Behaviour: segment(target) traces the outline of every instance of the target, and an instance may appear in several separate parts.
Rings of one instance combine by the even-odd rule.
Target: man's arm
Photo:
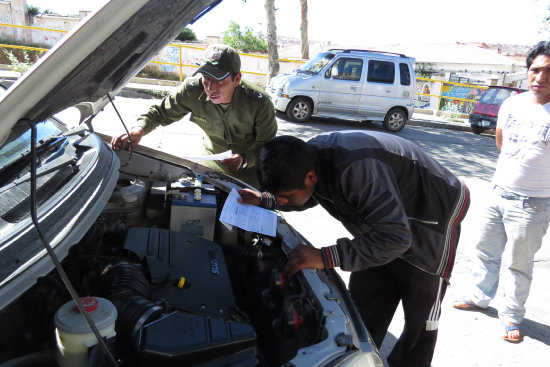
[[[312,197],[302,206],[285,205],[286,203],[286,199],[278,199],[275,195],[268,192],[260,192],[245,188],[238,191],[238,192],[241,197],[239,200],[240,203],[249,204],[259,206],[263,208],[271,210],[294,211],[302,211],[313,207],[318,204],[316,200]]]
[[[136,126],[140,127],[144,130],[144,134],[147,134],[159,126],[166,126],[181,119],[191,111],[190,100],[191,96],[188,88],[195,86],[193,83],[199,83],[198,79],[193,78],[193,79],[184,81],[177,90],[162,99],[160,103],[151,106],[147,112],[139,116],[137,120]]]
[[[503,141],[502,130],[501,128],[497,127],[495,131],[495,142],[497,147],[500,152],[501,150]]]
[[[180,86],[178,90],[165,97],[161,102],[150,107],[148,112],[139,116],[135,125],[129,129],[129,134],[125,132],[112,138],[111,143],[111,147],[116,150],[128,148],[130,140],[134,148],[138,145],[143,136],[147,134],[159,126],[163,126],[168,125],[175,121],[179,120],[191,110],[185,106],[185,100],[188,94],[184,82]]]
[[[497,120],[497,125],[495,131],[495,144],[500,153],[502,149],[503,139],[503,130],[510,115],[510,105],[511,103],[509,99],[506,99],[502,104],[499,110]]]

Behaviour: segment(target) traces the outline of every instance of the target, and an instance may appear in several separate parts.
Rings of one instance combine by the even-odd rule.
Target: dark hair
[[[317,173],[318,163],[318,158],[317,153],[314,147],[295,137],[289,136],[281,136],[272,139],[265,144],[261,149],[257,166],[257,175],[261,190],[270,192],[275,194],[281,191],[288,191],[296,189],[304,189],[306,173],[313,170]]]
[[[530,49],[527,55],[526,61],[527,69],[529,69],[532,64],[534,60],[537,56],[542,55],[550,57],[550,41],[542,41],[538,43],[534,46],[534,47]]]

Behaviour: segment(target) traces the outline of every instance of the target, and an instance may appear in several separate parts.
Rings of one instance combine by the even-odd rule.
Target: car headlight
[[[290,83],[289,82],[285,82],[280,89],[279,97],[280,96],[286,98],[290,98],[289,94],[288,93],[288,87]]]

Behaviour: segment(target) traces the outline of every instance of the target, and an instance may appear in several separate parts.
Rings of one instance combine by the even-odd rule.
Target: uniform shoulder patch
[[[253,88],[249,87],[245,87],[244,89],[243,87],[243,94],[252,98],[258,101],[263,101],[266,97],[262,92]]]

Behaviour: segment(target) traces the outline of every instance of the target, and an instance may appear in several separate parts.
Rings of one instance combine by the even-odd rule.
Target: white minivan
[[[415,75],[413,66],[415,59],[401,54],[377,51],[348,49],[330,49],[319,54],[294,72],[274,77],[266,88],[277,111],[285,112],[290,119],[299,122],[305,122],[310,116],[331,117],[362,121],[382,121],[385,129],[394,132],[402,130],[413,113],[413,98],[415,86]]]

